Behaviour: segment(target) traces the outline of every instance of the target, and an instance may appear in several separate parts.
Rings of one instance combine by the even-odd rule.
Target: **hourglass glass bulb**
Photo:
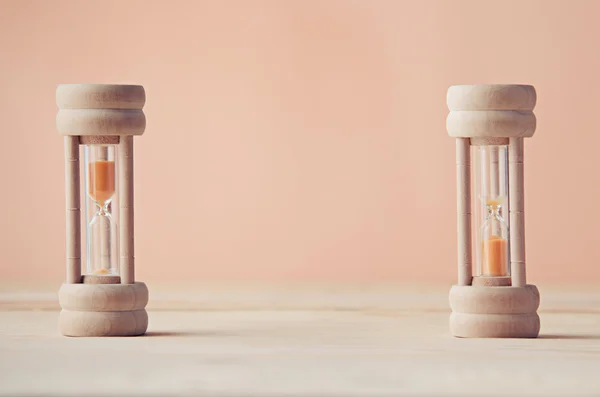
[[[86,174],[86,190],[88,198],[88,215],[87,238],[87,266],[88,274],[99,275],[118,275],[118,230],[112,214],[112,203],[115,198],[116,186],[116,145],[85,145],[85,158],[87,170]]]
[[[482,249],[482,275],[487,276],[508,276],[509,255],[508,236],[508,227],[501,214],[502,206],[502,200],[496,198],[486,200],[487,215],[481,231]]]

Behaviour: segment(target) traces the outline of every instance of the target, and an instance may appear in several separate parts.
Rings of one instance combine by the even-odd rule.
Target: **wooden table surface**
[[[425,289],[380,287],[342,288],[204,288],[192,290],[156,290],[149,305],[150,324],[147,336],[130,338],[66,338],[59,335],[57,329],[58,308],[54,293],[0,292],[0,396],[196,396],[500,396],[509,394],[527,396],[600,396],[600,289],[541,289],[541,338],[527,340],[491,339],[454,339],[448,333],[447,287]]]

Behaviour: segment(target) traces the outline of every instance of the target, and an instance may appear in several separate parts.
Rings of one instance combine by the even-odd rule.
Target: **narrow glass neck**
[[[113,200],[109,199],[102,203],[98,202],[94,202],[96,206],[97,210],[96,216],[110,216],[111,214],[111,203],[112,201]]]
[[[490,203],[486,204],[486,220],[490,220],[490,219],[494,218],[500,221],[504,222],[504,220],[502,216],[502,210],[503,206],[500,204],[488,204]]]

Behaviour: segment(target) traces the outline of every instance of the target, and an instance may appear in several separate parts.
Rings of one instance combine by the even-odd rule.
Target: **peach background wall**
[[[526,205],[529,278],[539,283],[597,282],[600,275],[600,209],[599,118],[600,92],[600,2],[596,1],[236,1],[0,1],[0,128],[2,139],[0,162],[1,196],[0,283],[59,282],[64,278],[64,217],[63,144],[55,129],[55,86],[60,83],[140,83],[147,89],[147,132],[136,141],[136,252],[138,277],[147,281],[381,281],[454,282],[456,270],[454,141],[445,134],[445,91],[450,84],[493,82],[534,84],[538,91],[538,133],[526,143]]]

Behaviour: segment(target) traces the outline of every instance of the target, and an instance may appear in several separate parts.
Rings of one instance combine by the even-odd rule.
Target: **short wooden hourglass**
[[[148,290],[144,283],[136,282],[134,276],[133,137],[144,133],[146,122],[143,108],[145,101],[145,91],[142,86],[122,85],[69,84],[57,86],[56,99],[59,110],[56,119],[57,130],[64,138],[65,148],[66,210],[66,283],[60,288],[59,299],[62,310],[60,316],[60,331],[67,336],[123,336],[144,334],[147,328],[148,318],[145,308],[148,301]],[[80,183],[80,145],[84,154],[83,171],[86,220],[86,266],[82,276],[81,249]]]
[[[450,112],[447,118],[447,129],[450,136],[456,138],[458,237],[458,285],[452,286],[449,299],[452,310],[450,321],[451,334],[458,337],[537,337],[541,325],[537,311],[540,299],[538,288],[526,283],[524,217],[524,139],[533,136],[537,121],[533,112],[536,102],[536,91],[532,85],[466,85],[449,87],[447,101]],[[471,219],[472,212],[474,216],[472,230]],[[472,181],[474,185],[473,195],[471,191]],[[471,168],[475,172],[472,179]],[[475,255],[474,269],[472,259]]]

